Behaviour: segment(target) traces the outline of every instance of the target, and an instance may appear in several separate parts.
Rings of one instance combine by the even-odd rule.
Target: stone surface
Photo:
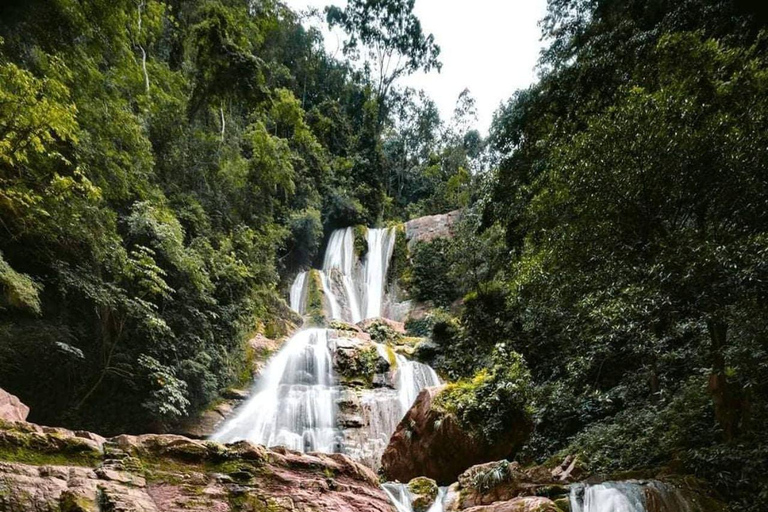
[[[0,390],[0,420],[9,421],[25,421],[29,413],[29,407],[24,404],[15,396],[1,389]]]
[[[540,497],[523,497],[507,501],[494,503],[490,505],[481,506],[464,509],[468,512],[562,512],[555,504],[554,502],[546,498]]]
[[[489,461],[498,460],[511,455],[528,434],[530,428],[512,429],[507,435],[491,444],[485,442],[462,427],[454,416],[433,406],[434,398],[445,388],[435,387],[422,390],[414,404],[399,424],[382,457],[382,470],[390,480],[408,481],[418,476],[425,476],[435,479],[440,485],[447,485],[456,481],[458,476],[470,466]]]
[[[397,334],[404,335],[406,332],[405,327],[403,322],[381,317],[382,318],[373,318],[367,319],[362,321],[357,324],[362,330],[366,332],[373,326],[377,324],[384,324]]]
[[[409,248],[419,242],[428,242],[440,237],[449,237],[453,235],[453,225],[461,218],[462,210],[457,210],[444,214],[421,217],[406,222],[406,236]]]
[[[3,512],[52,511],[75,512],[96,512],[104,509],[113,512],[261,512],[307,512],[321,510],[344,512],[389,512],[393,510],[372,471],[343,455],[303,454],[283,449],[270,450],[247,442],[224,445],[190,439],[176,435],[125,435],[104,439],[59,429],[42,428],[32,424],[4,422],[0,426],[0,508]],[[84,449],[103,448],[97,454],[86,452],[89,457],[71,453],[73,443],[85,441]]]
[[[439,490],[437,484],[434,480],[424,477],[418,477],[408,482],[408,487],[411,497],[411,505],[414,512],[427,512],[435,501],[438,495]]]

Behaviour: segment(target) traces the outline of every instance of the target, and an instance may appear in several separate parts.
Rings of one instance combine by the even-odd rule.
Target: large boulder
[[[29,413],[29,407],[24,404],[15,396],[1,389],[0,390],[0,420],[16,422],[19,421],[25,421]]]
[[[107,440],[92,434],[36,426],[31,423],[0,423],[0,509],[11,512],[33,510],[59,510],[69,512],[96,512],[100,510],[127,512],[223,512],[244,511],[307,512],[321,510],[344,512],[391,512],[392,508],[372,471],[343,455],[303,454],[283,449],[270,450],[247,442],[225,445],[188,439],[177,435],[118,436]]]
[[[418,476],[425,476],[433,479],[443,486],[456,481],[460,474],[471,466],[508,457],[514,452],[527,437],[530,431],[530,425],[521,425],[519,429],[512,428],[501,437],[490,443],[476,433],[465,428],[453,414],[435,406],[435,399],[446,387],[433,387],[421,391],[414,404],[399,424],[382,457],[382,468],[385,475],[391,480],[408,481]]]

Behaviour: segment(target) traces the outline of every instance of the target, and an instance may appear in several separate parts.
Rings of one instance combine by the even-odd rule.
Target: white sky
[[[420,73],[404,79],[397,83],[425,90],[438,106],[445,121],[451,117],[458,95],[467,87],[476,100],[478,113],[478,127],[483,134],[487,133],[494,111],[516,91],[531,84],[535,78],[534,69],[541,46],[538,22],[545,14],[546,0],[416,0],[415,13],[420,19],[425,33],[433,33],[441,49],[442,72]],[[321,9],[328,4],[344,5],[345,0],[284,0],[293,10],[303,10],[309,6]],[[325,31],[327,48],[333,53],[338,47],[337,37]]]

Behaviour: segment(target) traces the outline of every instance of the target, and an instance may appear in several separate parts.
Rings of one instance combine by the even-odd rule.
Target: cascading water
[[[297,333],[272,360],[257,384],[252,397],[242,406],[237,415],[223,425],[221,429],[212,436],[213,440],[224,442],[247,440],[267,446],[283,446],[299,451],[334,452],[337,432],[335,422],[335,399],[337,392],[334,383],[326,329],[309,329]]]
[[[412,505],[413,498],[406,484],[397,483],[386,483],[381,486],[394,506],[397,512],[414,512]],[[434,502],[426,512],[444,512],[444,501],[447,489],[444,486],[438,489],[438,494]]]
[[[337,350],[337,340],[328,338],[331,331],[324,329],[308,329],[296,333],[269,363],[254,389],[254,394],[211,439],[224,442],[247,440],[267,446],[282,446],[299,451],[335,452],[342,450],[375,469],[380,462],[380,458],[398,424],[423,388],[440,384],[440,380],[432,368],[395,353],[384,345],[376,344],[379,355],[393,366],[389,374],[382,374],[389,383],[380,387],[358,390],[363,427],[350,434],[336,424],[339,397],[344,396],[335,384],[332,350]],[[382,316],[389,264],[396,242],[396,229],[368,229],[367,234],[368,251],[361,262],[355,254],[355,233],[351,227],[334,231],[330,237],[319,275],[325,298],[326,315],[331,318],[356,323],[364,319]],[[290,290],[290,304],[292,309],[301,314],[305,314],[310,275],[303,271],[295,279]],[[412,512],[408,490],[400,484],[386,484],[385,489],[399,512]],[[437,500],[428,512],[442,512],[445,490],[441,489]]]
[[[290,308],[300,314],[304,314],[305,310],[305,296],[308,272],[304,271],[299,273],[296,277],[290,289]]]
[[[571,487],[570,498],[570,512],[705,512],[705,508],[689,497],[684,496],[680,490],[658,481],[651,481],[647,482],[630,480],[619,482],[608,482],[592,485],[576,484]]]
[[[387,274],[396,239],[396,230],[391,228],[368,229],[366,237],[368,249],[362,261],[359,261],[355,253],[355,235],[353,227],[335,230],[330,236],[324,257],[320,278],[326,300],[327,314],[331,319],[357,323],[362,320],[382,316]],[[291,289],[291,308],[303,314],[305,306],[306,295],[303,291],[306,284],[306,275],[299,274]]]
[[[394,229],[369,229],[367,236],[368,250],[364,266],[365,286],[365,318],[373,318],[381,316],[383,300],[389,263],[394,249],[396,234]]]

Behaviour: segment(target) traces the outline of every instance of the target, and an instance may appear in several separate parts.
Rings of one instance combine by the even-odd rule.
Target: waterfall
[[[576,484],[571,486],[570,497],[570,504],[571,512],[704,512],[706,510],[689,497],[684,496],[680,490],[661,482],[655,481],[645,482],[631,480],[619,482],[608,482],[594,485]]]
[[[292,310],[300,314],[304,314],[305,310],[305,297],[307,278],[308,272],[304,271],[299,273],[296,277],[290,289],[290,306]]]
[[[412,505],[412,496],[406,484],[396,483],[385,483],[381,485],[397,512],[414,512]],[[444,500],[448,489],[444,487],[440,487],[436,499],[427,512],[444,512]]]
[[[382,229],[369,229],[367,236],[368,250],[364,266],[365,288],[365,319],[382,316],[382,307],[389,264],[394,248],[396,236],[395,230],[390,228]]]
[[[346,320],[356,323],[362,320],[358,295],[354,282],[354,274],[357,261],[354,250],[354,228],[337,229],[331,234],[325,254],[323,263],[322,278],[323,287],[330,304],[332,319]],[[341,283],[343,297],[339,297],[337,290],[334,286],[333,276],[337,276]],[[348,312],[342,309],[341,302],[347,306]]]
[[[382,317],[387,274],[396,239],[396,230],[392,228],[368,229],[366,235],[368,250],[362,262],[357,257],[355,251],[355,232],[352,227],[334,230],[329,239],[323,261],[322,270],[319,271],[326,302],[327,314],[331,319],[357,323],[364,319]],[[303,314],[305,307],[306,294],[303,290],[306,285],[306,276],[299,274],[291,287],[291,305],[293,309]]]
[[[439,386],[441,382],[435,371],[429,366],[406,358],[400,354],[396,354],[397,369],[396,384],[402,413],[401,417],[408,411],[415,401],[420,391],[427,387]]]
[[[223,427],[212,436],[213,440],[224,442],[247,440],[267,446],[283,446],[299,451],[334,452],[337,432],[335,422],[335,397],[337,392],[334,386],[330,353],[326,329],[308,329],[298,333],[289,340],[267,367],[263,376],[257,384],[253,395]]]

